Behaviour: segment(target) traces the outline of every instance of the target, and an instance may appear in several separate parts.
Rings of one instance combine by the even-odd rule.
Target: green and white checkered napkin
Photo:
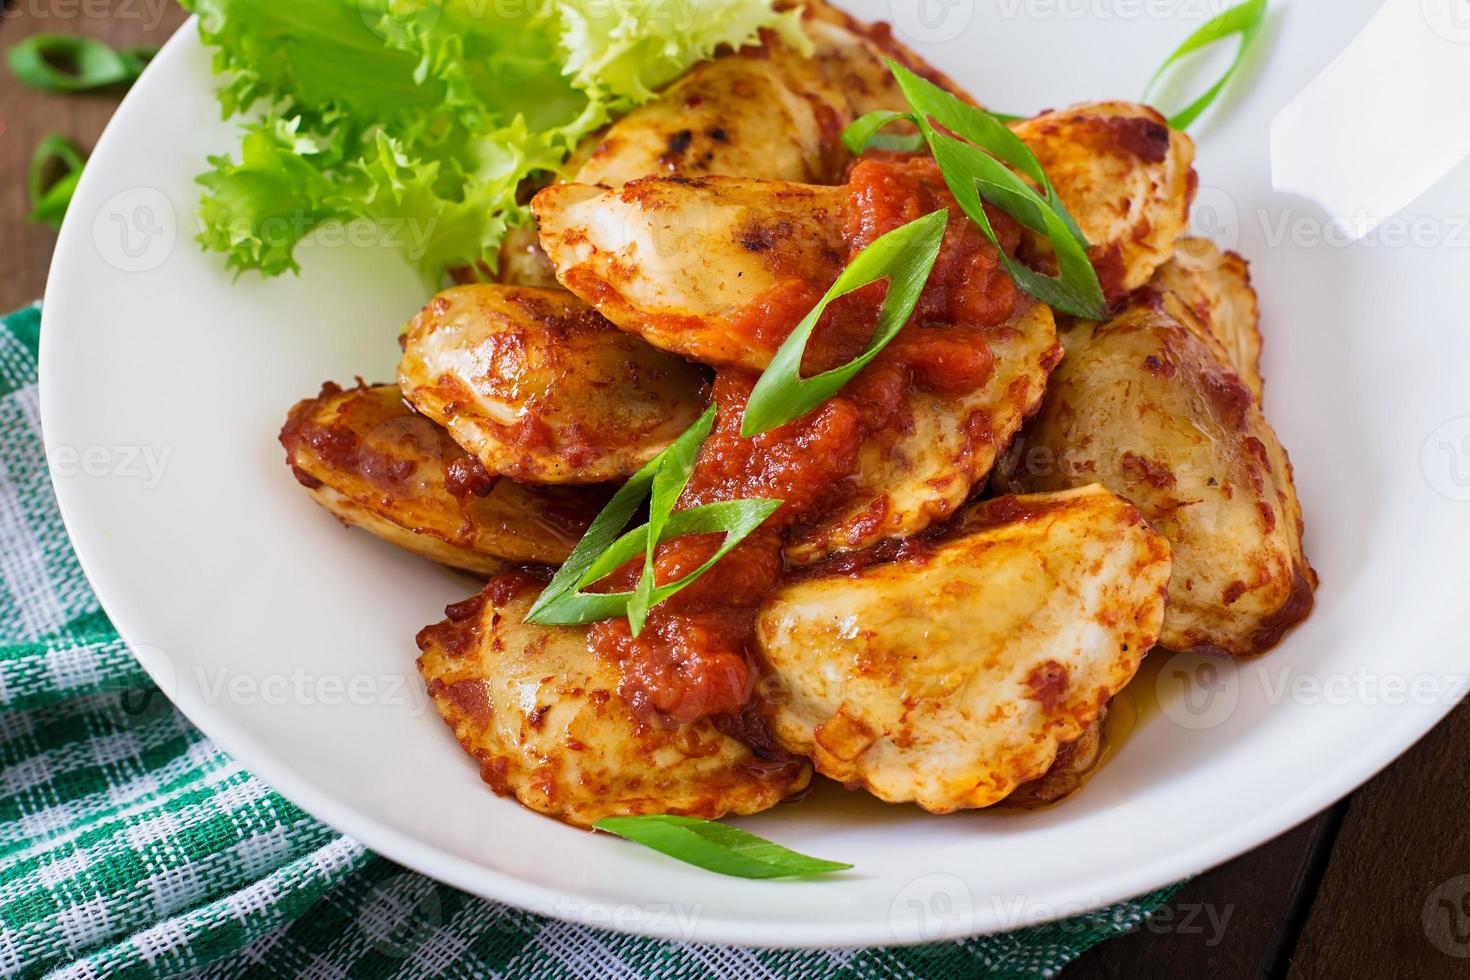
[[[217,749],[154,689],[100,609],[82,575],[59,520],[43,456],[37,407],[36,362],[40,308],[29,308],[0,320],[0,771],[0,976],[157,977],[192,971],[207,977],[634,977],[1049,977],[1084,949],[1135,927],[1173,893],[1171,889],[1080,918],[998,936],[908,950],[759,951],[652,941],[550,920],[458,892],[400,868],[306,815]]]

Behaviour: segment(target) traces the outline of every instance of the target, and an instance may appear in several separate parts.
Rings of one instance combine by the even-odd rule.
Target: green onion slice
[[[648,610],[688,587],[715,565],[780,507],[782,501],[761,499],[720,502],[676,512],[672,510],[689,479],[698,450],[713,426],[716,410],[713,404],[689,429],[627,481],[603,509],[527,615],[526,622],[544,625],[581,625],[627,615],[635,636],[641,632]],[[676,582],[655,586],[652,555],[659,543],[686,535],[725,533],[721,547],[700,567]],[[645,564],[634,592],[621,593],[588,593],[583,590],[642,554]],[[623,528],[646,499],[649,503],[649,522],[623,534]]]
[[[1014,123],[1023,121],[1029,117],[1025,116],[1001,112],[992,109],[987,110],[991,116],[1008,125]]]
[[[959,205],[993,244],[1005,268],[1021,289],[1059,311],[1093,320],[1106,319],[1107,307],[1097,275],[1085,249],[1061,214],[1042,205],[1042,199],[1001,162],[963,142],[935,133],[930,137],[935,157]],[[1006,254],[986,214],[983,201],[992,201],[1027,227],[1048,237],[1057,258],[1059,275],[1053,278],[1019,263]],[[1007,202],[1030,195],[1031,209],[1009,210]]]
[[[635,637],[641,632],[649,608],[653,603],[655,584],[654,556],[657,542],[662,541],[668,519],[691,477],[698,452],[714,421],[713,404],[705,414],[709,421],[696,438],[689,438],[693,430],[676,440],[662,454],[664,458],[653,476],[649,505],[649,517],[644,540],[653,542],[653,546],[644,546],[644,566],[632,596],[627,605],[627,615]]]
[[[1089,244],[1070,215],[1040,163],[1027,145],[1010,129],[1002,118],[967,103],[940,87],[891,61],[890,67],[902,91],[919,117],[919,123],[926,136],[934,132],[934,122],[960,138],[979,147],[1027,177],[1041,188],[1047,205],[1061,216],[1072,234],[1085,249]],[[1014,205],[1023,211],[1030,202],[1018,198]]]
[[[798,325],[781,346],[751,392],[743,418],[741,434],[746,437],[758,435],[797,419],[831,397],[878,355],[909,320],[938,257],[948,219],[948,210],[937,211],[885,234],[863,249],[839,276],[815,308]],[[846,364],[804,380],[799,374],[808,339],[821,316],[833,300],[882,279],[890,281],[875,330],[866,351]]]
[[[840,136],[849,152],[856,156],[861,155],[866,149],[876,149],[900,152],[916,152],[925,146],[924,136],[920,133],[901,135],[884,134],[880,131],[892,123],[901,121],[913,122],[913,114],[884,110],[876,110],[861,117],[849,125]]]
[[[1087,255],[1088,243],[1033,153],[1000,119],[965,102],[892,61],[889,66],[914,111],[910,114],[870,114],[854,122],[844,134],[844,142],[856,153],[868,148],[880,129],[902,118],[918,124],[952,193],[963,210],[995,246],[1006,269],[1022,290],[1062,312],[1090,319],[1103,319],[1107,307],[1096,271]],[[984,202],[991,203],[1037,234],[1043,235],[1051,242],[1060,275],[1051,278],[1011,259],[1003,250],[984,209]],[[1041,189],[1040,194],[1023,177],[1028,178]]]
[[[817,875],[850,869],[852,864],[829,861],[804,855],[736,828],[712,821],[672,815],[649,815],[605,818],[596,822],[593,828],[628,839],[683,862],[724,875],[749,879],[769,879]]]
[[[1190,54],[1238,34],[1240,41],[1235,56],[1220,78],[1195,100],[1167,119],[1172,128],[1184,130],[1213,104],[1238,69],[1263,27],[1267,10],[1267,0],[1247,0],[1224,11],[1193,32],[1159,67],[1145,89],[1142,97],[1146,102],[1168,69]]]
[[[22,82],[39,90],[53,92],[73,92],[133,83],[159,50],[151,47],[133,47],[117,50],[96,39],[75,35],[35,34],[8,48],[7,57],[12,73]]]
[[[32,209],[28,217],[31,222],[48,224],[58,228],[68,208],[85,164],[85,159],[80,150],[73,142],[57,134],[49,134],[42,139],[33,153],[28,170],[28,191]],[[49,185],[45,184],[46,171],[54,161],[59,161],[64,168],[62,174]]]

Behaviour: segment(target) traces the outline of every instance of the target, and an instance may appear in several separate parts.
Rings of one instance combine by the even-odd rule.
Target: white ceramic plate
[[[129,96],[94,153],[61,236],[46,298],[41,406],[59,499],[77,551],[107,611],[172,699],[212,738],[306,810],[397,861],[459,887],[544,913],[661,936],[757,945],[886,944],[1007,929],[1135,895],[1222,862],[1280,833],[1349,792],[1413,743],[1446,712],[1465,687],[1470,538],[1469,274],[1463,216],[1470,175],[1462,166],[1398,220],[1423,234],[1325,245],[1320,211],[1270,190],[1265,139],[1269,120],[1365,23],[1373,0],[1297,1],[1274,17],[1270,51],[1222,121],[1200,131],[1201,206],[1211,229],[1252,259],[1264,307],[1268,413],[1294,458],[1320,590],[1316,614],[1267,659],[1238,665],[1156,657],[1133,700],[1152,705],[1100,774],[1067,804],[1027,816],[975,813],[936,817],[831,788],[740,824],[805,852],[855,862],[856,871],[823,881],[758,883],[715,877],[606,836],[577,832],[492,795],[427,704],[413,668],[415,632],[474,584],[338,525],[295,486],[274,437],[288,407],[327,379],[391,378],[397,326],[427,298],[391,248],[329,241],[305,251],[302,277],[237,282],[193,243],[196,175],[205,155],[233,148],[233,127],[219,121],[207,56],[190,27],[174,39]],[[1157,59],[1220,4],[1069,3],[921,4],[872,0],[854,12],[897,18],[928,55],[994,105],[1017,111],[1105,96],[1134,97]]]

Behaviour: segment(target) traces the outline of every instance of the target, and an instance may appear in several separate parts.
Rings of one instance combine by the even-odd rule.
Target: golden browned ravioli
[[[1121,314],[1106,323],[1079,322],[1063,333],[1066,356],[1053,374],[1043,406],[997,470],[997,485],[1012,492],[1043,491],[1099,482],[1133,502],[1174,547],[1174,570],[1161,645],[1176,650],[1222,651],[1236,656],[1264,652],[1311,611],[1316,578],[1302,550],[1303,526],[1289,460],[1250,389],[1231,366],[1228,352],[1182,300],[1169,291],[1143,290]]]
[[[1013,129],[1031,149],[1092,247],[1090,255],[1109,300],[1116,301],[1149,281],[1156,269],[1172,256],[1176,240],[1185,233],[1197,182],[1193,166],[1195,149],[1189,136],[1169,128],[1163,117],[1150,107],[1124,102],[1099,102],[1048,112],[1014,124]]]
[[[945,536],[890,563],[841,571],[784,586],[762,608],[757,625],[758,647],[772,676],[766,681],[772,730],[782,746],[811,758],[818,772],[892,802],[913,802],[936,813],[992,805],[1051,770],[1061,747],[1083,737],[1110,698],[1130,680],[1161,629],[1170,564],[1168,543],[1147,525],[1137,508],[1098,485],[1059,493],[995,499],[968,508]]]
[[[855,491],[836,512],[814,525],[795,528],[786,548],[787,559],[798,566],[814,563],[836,552],[864,549],[885,539],[908,537],[948,518],[970,497],[976,485],[986,478],[1000,453],[1041,402],[1048,376],[1063,355],[1051,309],[1043,304],[1026,304],[1007,322],[986,332],[996,364],[992,377],[976,390],[960,395],[938,394],[911,387],[905,394],[901,423],[865,438],[859,452],[859,463],[851,479]]]
[[[508,229],[501,244],[496,270],[486,270],[486,277],[502,284],[554,289],[561,289],[553,267],[540,246],[539,235],[536,226],[532,223]],[[467,269],[457,280],[467,285],[479,281],[482,277]]]
[[[447,609],[448,619],[418,633],[419,668],[436,707],[466,752],[479,764],[481,776],[499,795],[512,796],[529,808],[579,826],[589,826],[602,817],[647,814],[676,814],[713,819],[762,811],[807,787],[811,769],[806,762],[773,749],[763,758],[707,718],[688,725],[665,727],[638,719],[616,691],[619,680],[617,666],[595,654],[588,646],[585,627],[542,627],[523,622],[539,591],[539,583],[520,576],[496,578],[478,596]]]
[[[724,53],[696,65],[652,100],[583,142],[563,169],[574,183],[616,188],[644,176],[725,176],[816,184],[839,183],[850,156],[840,140],[842,130],[860,115],[878,109],[906,112],[907,104],[884,60],[890,56],[953,90],[953,84],[882,30],[873,28],[825,5],[806,4],[802,28],[810,49],[810,56],[768,32],[758,45]],[[532,225],[509,230],[502,247],[496,277],[499,282],[553,287],[558,284]]]
[[[908,104],[884,61],[891,56],[943,84],[953,85],[884,32],[824,5],[808,6],[801,27],[810,50],[799,50],[769,32],[759,45],[727,53],[696,65],[649,103],[631,112],[580,148],[569,166],[573,182],[615,187],[644,176],[728,176],[822,184],[838,183],[849,156],[840,139],[842,130],[859,116],[874,110],[908,111]]]
[[[617,328],[566,291],[488,284],[457,286],[439,293],[408,325],[397,378],[406,398],[424,415],[444,426],[458,443],[478,457],[488,472],[530,483],[595,483],[632,475],[690,425],[703,411],[705,375],[698,367],[657,350]]]
[[[1207,239],[1192,237],[1179,240],[1173,257],[1156,271],[1152,284],[1155,288],[1173,292],[1185,303],[1229,354],[1230,364],[1250,388],[1258,401],[1262,398],[1264,385],[1260,367],[1262,344],[1257,296],[1251,284],[1248,261],[1233,251],[1223,251]]]
[[[1049,806],[1075,793],[1100,763],[1107,745],[1106,724],[1110,706],[1104,706],[1097,717],[1078,738],[1060,746],[1051,768],[1038,778],[1022,784],[997,805],[1009,809],[1035,809]]]
[[[909,105],[885,64],[889,58],[965,100],[973,102],[973,98],[954,81],[897,39],[888,23],[864,21],[834,7],[825,0],[800,0],[805,14],[803,25],[814,44],[812,59],[820,65],[824,76],[840,89],[848,102],[854,118],[875,110],[908,111]]]
[[[574,182],[615,187],[644,176],[738,176],[812,183],[833,183],[847,157],[840,140],[841,129],[854,118],[848,99],[826,76],[817,63],[774,37],[757,48],[729,53],[695,66],[653,101],[627,114],[580,150],[570,169]],[[886,72],[881,61],[854,38],[852,46],[840,44],[840,28],[824,29],[823,49],[833,58],[869,60]]]
[[[396,385],[343,389],[328,383],[319,396],[295,404],[280,435],[289,467],[314,500],[349,525],[360,527],[389,542],[428,559],[466,571],[487,575],[501,572],[507,563],[560,564],[606,500],[605,492],[580,488],[532,488],[493,478],[441,428],[406,406]]]
[[[844,188],[722,177],[693,179],[642,178],[615,190],[580,184],[557,185],[541,191],[533,200],[544,248],[562,284],[624,330],[639,334],[653,346],[708,364],[763,370],[783,338],[754,339],[757,322],[745,330],[736,325],[778,286],[791,282],[832,283],[846,262]]]

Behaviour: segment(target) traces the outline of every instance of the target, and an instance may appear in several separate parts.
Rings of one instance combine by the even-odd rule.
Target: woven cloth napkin
[[[103,613],[80,571],[57,512],[43,454],[38,415],[36,364],[40,311],[36,306],[0,319],[0,691],[0,976],[155,977],[191,972],[204,977],[632,977],[1046,977],[1093,944],[1135,928],[1172,894],[1172,888],[1075,919],[979,939],[914,948],[765,951],[654,941],[552,920],[471,896],[405,870],[308,816],[215,747],[154,688]]]

